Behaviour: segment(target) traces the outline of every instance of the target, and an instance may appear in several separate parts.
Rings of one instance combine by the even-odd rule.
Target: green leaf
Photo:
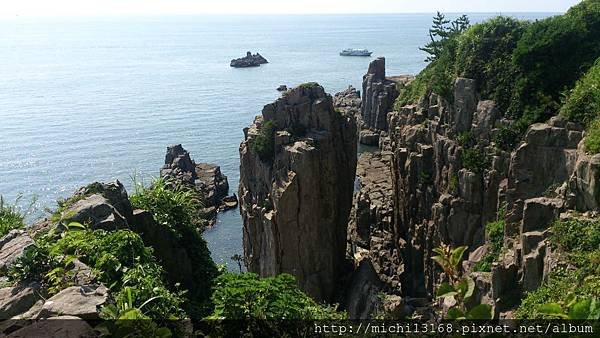
[[[433,256],[432,259],[434,261],[443,269],[444,269],[447,267],[448,263],[447,259],[445,257],[439,256]]]
[[[456,248],[452,250],[452,252],[450,260],[451,265],[455,267],[461,262],[465,251],[467,250],[467,246],[462,246]]]
[[[164,327],[160,327],[162,328],[158,328],[154,333],[154,337],[161,338],[170,338],[172,335],[171,331],[168,328]]]
[[[547,303],[542,305],[538,308],[538,312],[543,315],[551,316],[556,317],[567,319],[569,318],[564,312],[561,307],[560,304],[556,303]]]
[[[436,298],[444,298],[453,296],[457,294],[458,293],[456,289],[451,285],[447,283],[442,283],[437,290],[436,294]]]
[[[78,222],[70,222],[67,226],[67,230],[70,231],[78,231],[85,230],[86,228],[84,225]]]
[[[569,310],[568,317],[571,319],[588,319],[588,318],[590,314],[590,307],[592,302],[590,299],[586,299],[578,302],[573,305]]]
[[[466,291],[463,296],[465,300],[470,298],[473,295],[475,287],[475,283],[473,279],[469,277],[467,277],[462,281],[466,281]]]
[[[468,319],[492,319],[493,317],[492,308],[490,305],[486,304],[479,304],[467,312],[466,317]]]
[[[447,319],[464,319],[464,313],[459,309],[455,307],[451,308],[450,308],[447,313]]]

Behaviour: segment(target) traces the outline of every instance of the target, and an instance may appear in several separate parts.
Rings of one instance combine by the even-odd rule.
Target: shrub
[[[211,257],[206,241],[202,237],[198,229],[203,226],[205,221],[202,217],[201,212],[202,205],[201,201],[202,197],[195,189],[159,178],[148,186],[135,182],[135,192],[130,198],[133,207],[149,211],[160,226],[167,228],[179,239],[180,246],[184,248],[191,260],[194,280],[194,286],[187,295],[190,302],[192,318],[200,318],[207,314],[211,311],[210,294],[213,279],[217,274],[217,268]]]
[[[6,204],[2,196],[0,196],[0,238],[4,236],[14,229],[20,229],[24,227],[24,216],[13,206]]]
[[[499,16],[473,26],[458,38],[458,44],[455,68],[458,76],[475,79],[481,96],[495,101],[500,111],[507,111],[517,70],[512,61],[512,54],[528,24],[509,17]]]
[[[255,138],[252,146],[254,151],[258,154],[259,158],[264,162],[270,162],[273,160],[275,153],[275,131],[276,131],[274,123],[271,119],[263,123],[260,128],[258,134]]]
[[[490,272],[492,263],[498,260],[500,256],[503,247],[504,233],[504,220],[499,220],[501,221],[491,222],[486,225],[487,242],[489,246],[488,252],[484,256],[474,267],[474,271]]]
[[[463,167],[473,172],[478,173],[482,173],[489,165],[489,159],[483,151],[478,148],[468,148],[463,150],[461,159],[462,161]]]
[[[600,58],[595,63],[595,64],[582,79],[579,80],[574,88],[570,93],[565,103],[561,109],[561,113],[571,121],[580,122],[585,124],[589,124],[600,117]]]

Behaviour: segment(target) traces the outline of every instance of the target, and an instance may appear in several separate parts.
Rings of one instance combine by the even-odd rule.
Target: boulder
[[[23,230],[12,230],[6,235],[0,239],[0,271],[4,270],[11,266],[24,252],[28,247],[34,244],[34,242],[27,232]]]
[[[31,283],[33,284],[19,285],[12,287],[0,288],[0,321],[10,318],[28,311],[35,303],[41,299],[40,290],[40,286],[35,283]]]
[[[67,225],[71,222],[77,222],[85,225],[92,229],[100,229],[111,230],[127,228],[128,226],[128,222],[126,218],[120,214],[118,210],[112,205],[110,201],[100,194],[94,194],[77,201],[66,209],[63,214],[68,216],[63,219],[63,223]]]
[[[106,303],[108,295],[108,289],[102,285],[84,285],[82,286],[71,286],[61,291],[47,300],[38,315],[38,319],[65,315],[74,316],[85,319],[99,319],[99,308]]]
[[[281,86],[277,87],[277,91],[284,92],[282,91],[287,91],[288,89],[286,85],[279,85]]]
[[[133,210],[125,188],[120,181],[116,180],[116,181],[107,183],[99,182],[95,182],[84,187],[75,192],[74,196],[88,196],[96,194],[103,196],[114,209],[130,223]]]
[[[101,335],[97,332],[84,320],[75,316],[61,315],[54,317],[35,321],[35,322],[9,334],[5,337],[15,338],[32,337],[60,338],[83,337],[96,337]]]
[[[366,130],[361,130],[359,134],[359,142],[364,145],[371,146],[378,146],[379,142],[379,137],[380,137],[379,133],[371,130],[365,129]]]
[[[354,86],[349,86],[346,90],[339,92],[335,94],[333,99],[334,107],[342,112],[347,115],[353,115],[358,117],[360,116],[361,102],[360,92],[353,87]]]

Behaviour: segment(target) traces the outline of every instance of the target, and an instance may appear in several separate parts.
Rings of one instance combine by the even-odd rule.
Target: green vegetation
[[[455,301],[453,306],[450,307],[446,315],[446,319],[468,319],[472,320],[481,319],[492,319],[492,306],[485,304],[478,304],[471,308],[467,308],[466,303],[473,295],[475,287],[475,282],[471,277],[462,275],[462,270],[460,266],[467,247],[463,246],[455,248],[454,249],[447,245],[443,245],[432,250],[439,255],[431,257],[443,270],[447,277],[449,282],[442,283],[437,289],[436,298],[449,298]]]
[[[16,282],[27,280],[36,280],[42,282],[50,294],[58,292],[76,282],[76,268],[73,263],[76,259],[92,268],[96,278],[110,289],[117,302],[128,296],[124,292],[131,293],[136,301],[132,304],[138,308],[146,301],[153,298],[153,301],[145,305],[144,312],[149,318],[159,321],[169,318],[185,318],[185,312],[181,309],[184,301],[183,292],[169,290],[163,278],[164,273],[152,255],[152,250],[144,246],[140,236],[128,230],[121,230],[108,232],[103,230],[71,229],[60,234],[50,233],[38,238],[35,245],[29,248],[9,270],[8,275],[11,281]]]
[[[568,118],[570,120],[589,124],[600,117],[600,57],[594,65],[583,78],[578,81],[574,89],[570,92],[566,101],[561,110],[561,114]]]
[[[463,150],[461,158],[463,167],[473,172],[478,173],[483,173],[483,171],[489,167],[489,159],[483,151],[478,148],[468,148]]]
[[[270,162],[273,160],[275,153],[275,131],[276,131],[274,122],[272,120],[268,120],[263,123],[260,128],[259,132],[254,141],[252,145],[253,149],[258,155],[262,162]]]
[[[516,313],[517,318],[540,318],[561,316],[556,306],[558,305],[563,313],[568,316],[574,305],[584,301],[576,308],[581,309],[586,304],[590,305],[588,313],[592,317],[591,301],[597,301],[600,297],[600,220],[586,221],[573,219],[562,221],[557,221],[552,227],[551,243],[564,263],[552,271],[547,282],[535,291],[527,293]],[[579,316],[584,312],[578,312]]]
[[[544,121],[559,112],[565,91],[573,88],[579,78],[589,70],[600,53],[600,0],[584,0],[561,16],[556,16],[533,22],[519,21],[506,17],[498,17],[472,26],[465,30],[452,30],[445,18],[435,17],[431,35],[438,39],[424,48],[431,56],[427,59],[430,63],[410,84],[401,86],[395,109],[404,105],[416,103],[419,98],[431,91],[440,95],[452,104],[452,83],[456,77],[475,78],[481,98],[495,100],[502,115],[518,120],[514,126],[502,132],[498,140],[502,148],[508,149],[516,145],[518,138],[531,123]],[[572,104],[567,106],[564,113],[580,122],[588,115],[597,113],[591,104],[589,113],[585,108],[582,112],[579,103],[596,102],[597,95],[592,93],[591,87],[581,84],[572,94]],[[598,75],[596,70],[579,82],[597,83]]]
[[[6,204],[2,196],[0,196],[0,238],[4,236],[14,229],[20,229],[24,227],[24,216],[13,206]]]
[[[343,312],[336,312],[336,308],[332,306],[319,305],[300,290],[293,276],[286,274],[282,274],[269,278],[259,278],[256,274],[250,273],[238,274],[226,273],[216,278],[214,291],[212,298],[214,305],[214,312],[206,320],[216,325],[220,336],[243,336],[247,334],[273,336],[278,336],[283,332],[289,333],[302,328],[293,326],[295,322],[285,322],[282,320],[311,320],[328,320],[343,319],[348,316]],[[217,320],[226,320],[221,327],[213,321]],[[230,319],[244,319],[244,321],[226,321]]]
[[[474,271],[490,272],[492,263],[498,260],[500,256],[503,247],[504,231],[504,227],[505,223],[503,219],[495,222],[491,222],[486,225],[486,234],[487,236],[486,241],[489,245],[488,251],[480,261],[474,266]]]
[[[146,210],[151,213],[158,224],[170,230],[178,239],[180,244],[185,250],[191,260],[194,280],[194,288],[189,291],[188,298],[191,303],[191,312],[192,318],[199,318],[207,314],[212,310],[209,299],[213,280],[217,273],[217,268],[211,258],[208,247],[199,230],[204,226],[205,222],[201,213],[202,206],[201,202],[202,196],[193,188],[181,184],[177,184],[158,178],[149,187],[135,182],[135,192],[130,198],[133,207]]]

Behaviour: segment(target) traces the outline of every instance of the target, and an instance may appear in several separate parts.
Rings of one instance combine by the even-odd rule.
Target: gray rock
[[[268,63],[268,61],[258,53],[254,54],[254,55],[249,51],[248,51],[246,56],[241,58],[231,60],[230,66],[236,68],[255,67]]]
[[[399,94],[396,88],[396,82],[392,80],[387,79],[385,75],[385,58],[380,57],[370,63],[368,71],[363,77],[362,118],[365,127],[377,130],[388,131],[387,115],[393,108],[395,101]]]
[[[15,229],[10,231],[7,235],[0,239],[0,270],[6,269],[12,265],[24,252],[28,247],[34,244],[34,242],[26,231],[20,230]]]
[[[564,203],[562,199],[555,199],[543,197],[526,200],[523,211],[523,217],[520,231],[521,233],[538,230],[546,230],[562,211]]]
[[[378,146],[380,136],[378,132],[366,129],[365,130],[361,130],[359,134],[359,142],[364,145],[373,146]]]
[[[38,320],[27,326],[21,329],[11,333],[6,336],[11,338],[32,337],[63,338],[96,337],[100,336],[86,321],[78,317],[72,316],[59,316],[46,319]]]
[[[74,286],[66,288],[46,301],[38,315],[38,319],[67,315],[79,317],[85,319],[99,319],[99,310],[102,305],[106,303],[108,295],[108,289],[102,285],[86,285],[82,286]]]
[[[479,101],[477,105],[477,109],[473,118],[473,124],[472,129],[474,136],[479,137],[485,138],[489,138],[491,131],[494,127],[496,122],[500,117],[500,114],[496,106],[495,102],[490,100],[484,101]]]
[[[67,225],[71,222],[77,222],[88,226],[92,229],[100,229],[111,230],[127,228],[128,224],[127,219],[119,213],[119,212],[110,202],[110,201],[100,194],[94,194],[76,202],[65,210],[63,214],[65,216],[62,223]]]
[[[470,130],[474,114],[477,108],[476,87],[475,80],[464,78],[457,78],[454,83],[454,90],[455,128],[457,133],[465,132]],[[484,116],[483,120],[486,120]]]
[[[39,293],[40,286],[35,283],[31,284],[25,285],[20,285],[12,287],[0,288],[0,320],[8,319],[28,311],[41,297]]]
[[[144,210],[134,210],[134,222],[135,226],[134,231],[140,235],[145,245],[153,248],[154,254],[165,270],[169,280],[181,283],[182,287],[188,289],[192,289],[194,284],[192,266],[192,262],[190,257],[175,234],[167,228],[156,223],[152,215],[148,212]]]
[[[262,276],[270,276],[284,272],[294,275],[302,289],[317,300],[332,300],[340,277],[345,255],[348,216],[350,212],[356,164],[357,131],[354,118],[334,109],[332,97],[318,84],[308,83],[290,90],[275,102],[267,105],[263,109],[262,114],[246,132],[246,137],[240,146],[241,174],[239,189],[240,208],[244,224],[244,252],[249,271],[258,273]],[[263,161],[252,146],[262,123],[272,120],[277,130],[301,129],[305,131],[287,144],[278,141],[271,161]]]
[[[363,259],[356,270],[351,277],[351,281],[347,289],[347,294],[344,307],[348,312],[349,318],[354,319],[368,319],[382,305],[382,301],[379,296],[386,286],[379,279],[369,259]]]
[[[107,183],[99,182],[95,182],[85,187],[79,189],[75,194],[75,196],[89,196],[94,194],[98,194],[104,197],[112,207],[116,209],[120,215],[124,217],[129,223],[131,220],[133,210],[126,191],[122,183],[119,180]]]

